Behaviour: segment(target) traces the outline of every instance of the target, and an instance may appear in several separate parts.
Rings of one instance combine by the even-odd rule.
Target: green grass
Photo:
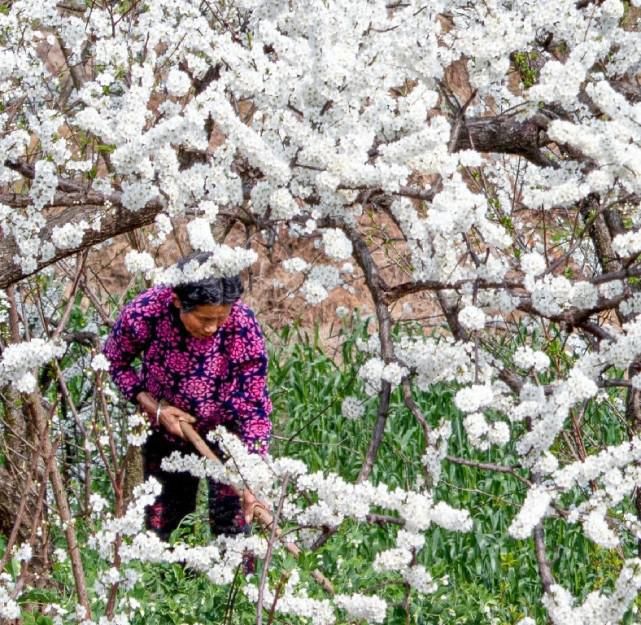
[[[472,532],[458,533],[431,526],[426,533],[426,544],[417,557],[436,579],[447,579],[433,595],[422,596],[413,591],[405,610],[405,588],[398,574],[374,575],[370,566],[378,552],[394,544],[397,527],[361,524],[348,520],[318,552],[306,554],[300,564],[284,553],[276,554],[270,573],[272,587],[296,565],[301,567],[311,595],[321,599],[324,593],[309,579],[309,572],[318,566],[334,583],[338,591],[383,595],[390,605],[387,623],[426,625],[511,625],[527,614],[544,623],[547,617],[540,603],[541,589],[532,540],[518,541],[508,538],[507,529],[523,502],[526,486],[514,476],[489,472],[445,461],[435,497],[457,508],[469,509],[474,522]],[[366,335],[366,322],[353,319],[344,327],[339,357],[335,361],[323,351],[317,331],[307,334],[294,326],[270,335],[270,386],[274,407],[273,455],[298,457],[313,471],[336,472],[347,480],[356,479],[368,448],[376,415],[376,400],[368,400],[362,420],[346,420],[341,414],[341,402],[346,395],[363,396],[356,373],[364,357],[355,347],[356,338]],[[218,587],[178,565],[138,565],[141,578],[131,594],[144,608],[131,622],[135,625],[218,623],[255,623],[255,608],[236,587]],[[619,553],[599,548],[584,538],[580,528],[556,519],[545,520],[547,549],[556,579],[580,599],[595,589],[610,588],[622,563]],[[370,480],[411,490],[425,476],[421,459],[425,443],[422,429],[404,405],[398,390],[392,396],[387,427]],[[479,453],[468,445],[461,417],[453,404],[454,386],[438,385],[414,396],[432,428],[447,418],[453,425],[448,454],[482,462],[514,465],[519,461],[512,445]],[[627,436],[622,420],[605,404],[590,406],[583,419],[589,454],[605,445],[621,443]],[[52,589],[25,596],[25,603],[60,602],[73,608],[72,584],[68,562],[54,565]],[[204,504],[182,529],[183,538],[197,544],[209,541]],[[93,551],[86,549],[82,552],[90,583],[103,566]],[[71,392],[79,397],[87,392],[82,370],[69,383]],[[99,470],[93,471],[94,488],[107,496],[110,487]],[[47,625],[52,620],[29,612],[24,623]],[[562,458],[571,458],[565,443],[561,440],[554,449]],[[79,519],[78,528],[83,543],[89,528]],[[579,502],[584,495],[573,492],[563,503]],[[296,619],[277,616],[275,623],[297,623]],[[510,345],[499,346],[504,356],[509,359]],[[632,555],[635,545],[628,545],[625,555]],[[632,507],[628,501],[619,510]]]
[[[546,616],[540,604],[541,588],[532,540],[515,541],[506,532],[524,499],[526,486],[514,476],[480,470],[444,461],[442,478],[436,491],[437,499],[470,511],[475,523],[471,533],[450,532],[437,527],[428,529],[426,545],[418,558],[436,578],[449,576],[449,586],[426,598],[413,594],[410,609],[413,623],[513,623],[527,614],[544,623]],[[363,330],[362,325],[344,339],[340,366],[324,355],[313,338],[298,334],[293,345],[288,334],[287,349],[272,354],[270,375],[275,407],[275,431],[279,437],[273,445],[273,453],[298,457],[312,468],[336,472],[348,479],[355,479],[366,453],[376,415],[376,402],[371,402],[364,417],[358,421],[344,420],[339,411],[344,395],[359,394],[355,375],[362,358],[354,347],[355,337]],[[586,540],[580,528],[555,519],[545,520],[547,550],[556,579],[581,599],[593,590],[611,586],[621,565],[621,557]],[[420,460],[424,447],[424,434],[395,391],[392,398],[386,434],[370,479],[387,483],[391,487],[412,488],[423,473]],[[343,570],[332,570],[339,580],[347,580],[364,592],[380,590],[380,580],[361,576],[378,551],[392,545],[396,529],[348,524],[320,550],[326,562],[343,559]],[[519,463],[513,445],[480,453],[468,445],[461,420],[452,400],[455,389],[442,385],[415,396],[432,428],[444,417],[454,424],[448,454],[482,462],[513,465]],[[598,444],[588,445],[588,454],[597,451],[604,444],[620,444],[627,436],[621,421],[604,406],[592,406],[585,415],[584,429]],[[406,623],[405,611],[400,608],[403,596],[399,580],[390,576],[385,595],[399,602],[388,623]],[[351,556],[345,565],[345,551]],[[564,448],[558,452],[570,456]],[[346,543],[355,548],[346,550]]]

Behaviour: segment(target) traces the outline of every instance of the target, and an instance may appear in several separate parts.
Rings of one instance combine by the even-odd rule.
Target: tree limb
[[[80,244],[68,249],[58,249],[50,259],[38,261],[33,271],[23,272],[20,266],[14,263],[13,257],[19,254],[19,249],[13,237],[0,238],[0,288],[5,288],[34,273],[60,260],[115,236],[152,223],[156,215],[166,207],[165,201],[161,199],[154,199],[142,209],[136,212],[123,208],[120,199],[120,194],[114,194],[108,197],[102,196],[102,205],[98,206],[78,205],[70,206],[62,212],[47,218],[47,223],[40,233],[41,240],[45,241],[50,240],[55,227],[88,218],[88,209],[92,210],[90,217],[101,216],[101,231],[87,230]],[[116,201],[111,201],[111,206],[107,205],[110,199]]]

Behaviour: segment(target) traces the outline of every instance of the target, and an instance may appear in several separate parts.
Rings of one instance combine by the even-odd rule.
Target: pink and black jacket
[[[267,359],[264,337],[251,309],[239,300],[233,304],[229,317],[212,337],[198,338],[191,336],[181,323],[178,309],[172,304],[172,288],[156,287],[142,293],[123,309],[102,350],[110,362],[110,374],[123,395],[132,402],[140,391],[148,391],[157,399],[162,399],[197,417],[196,429],[203,434],[221,424],[239,436],[250,451],[263,454],[267,452],[271,433],[270,415],[272,407],[267,388]],[[141,366],[137,369],[133,364],[137,357],[141,357]]]

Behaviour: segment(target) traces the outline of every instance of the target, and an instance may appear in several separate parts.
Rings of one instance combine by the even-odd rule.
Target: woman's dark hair
[[[187,312],[202,304],[231,304],[238,300],[244,291],[240,276],[236,275],[231,277],[209,278],[195,282],[186,283],[175,286],[173,290],[180,301],[183,310]],[[195,261],[202,264],[211,258],[211,252],[197,252],[180,259],[176,264],[180,270],[190,262]]]

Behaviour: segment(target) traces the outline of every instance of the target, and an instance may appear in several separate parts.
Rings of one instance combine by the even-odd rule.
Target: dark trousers
[[[153,431],[143,446],[143,466],[145,479],[153,477],[159,481],[162,486],[162,491],[154,503],[146,508],[146,527],[156,533],[161,539],[166,541],[185,516],[195,510],[197,492],[199,479],[186,472],[166,472],[161,469],[161,461],[175,451],[186,453],[196,453],[188,444],[176,444],[168,441],[162,433]],[[240,499],[231,486],[208,480],[208,501],[209,523],[213,535],[244,533],[248,528],[243,515]]]

